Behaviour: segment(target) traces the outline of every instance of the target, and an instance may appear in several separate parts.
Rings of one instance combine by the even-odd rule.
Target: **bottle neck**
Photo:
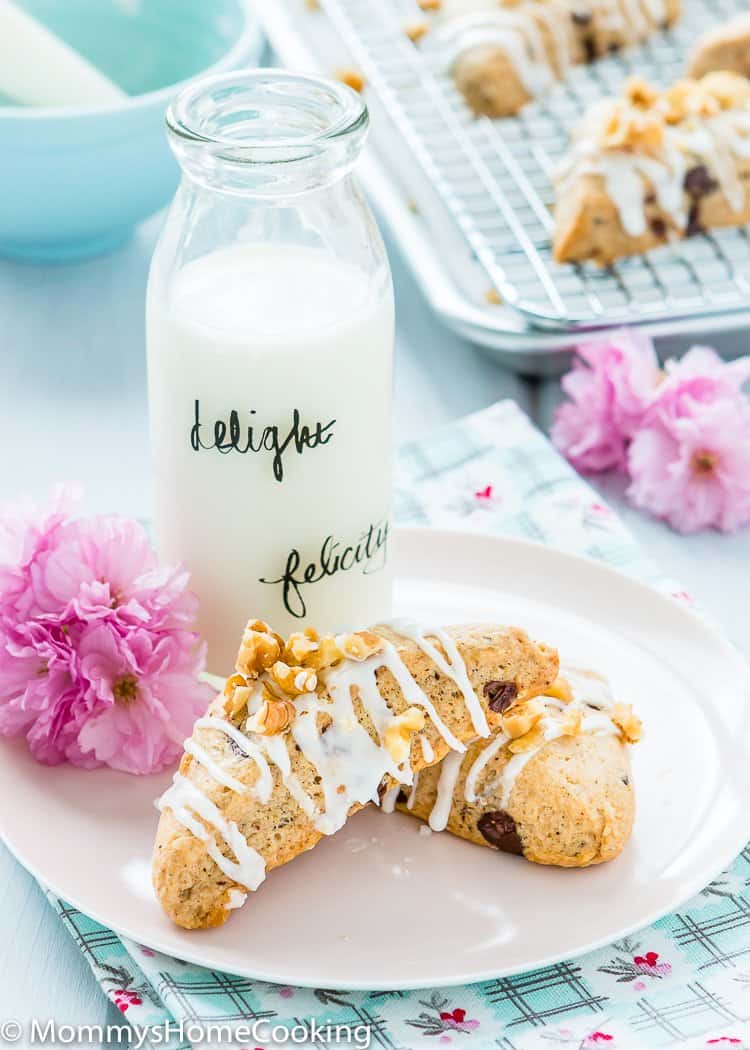
[[[228,195],[255,198],[288,198],[313,193],[342,180],[353,168],[364,144],[368,125],[367,109],[358,95],[342,84],[275,70],[259,70],[208,78],[193,85],[180,95],[167,114],[170,144],[187,178],[198,186]]]

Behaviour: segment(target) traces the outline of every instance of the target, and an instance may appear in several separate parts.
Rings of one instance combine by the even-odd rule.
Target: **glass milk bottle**
[[[375,223],[352,173],[366,136],[369,115],[361,98],[342,84],[270,69],[209,77],[184,90],[166,117],[172,146],[184,175],[153,258],[148,291],[147,328],[151,443],[154,472],[156,545],[163,560],[185,563],[200,601],[199,629],[209,648],[209,670],[230,673],[246,620],[260,617],[282,634],[309,625],[333,631],[361,627],[390,615],[391,587],[388,556],[393,328],[393,295],[388,261]]]

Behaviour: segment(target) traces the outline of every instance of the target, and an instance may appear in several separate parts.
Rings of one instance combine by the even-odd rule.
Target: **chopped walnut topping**
[[[237,659],[236,666],[237,671],[249,678],[256,678],[276,662],[280,657],[283,645],[281,639],[271,631],[268,625],[261,621],[256,620],[249,623],[245,630]]]
[[[406,35],[413,43],[417,43],[421,39],[429,32],[429,24],[425,21],[407,23],[404,27],[404,31]]]
[[[282,661],[277,661],[268,671],[269,676],[279,687],[283,692],[292,697],[316,691],[317,686],[317,676],[314,671],[298,666],[290,666]]]
[[[545,738],[542,726],[536,725],[523,735],[511,740],[507,746],[510,753],[515,754],[522,753],[542,746],[545,742]]]
[[[567,704],[573,701],[573,693],[570,685],[568,681],[564,676],[560,675],[546,692],[547,696],[558,699]]]
[[[630,77],[626,82],[624,88],[625,97],[632,106],[645,109],[653,107],[659,98],[659,94],[655,88],[643,79],[638,77]]]
[[[720,105],[716,98],[704,88],[702,81],[684,79],[678,81],[666,90],[662,95],[659,106],[663,113],[665,121],[669,124],[679,123],[691,117],[704,118],[714,116],[720,111]]]
[[[241,674],[237,673],[227,678],[223,690],[224,700],[223,711],[230,718],[236,716],[248,703],[252,690],[248,685],[246,678]]]
[[[373,632],[361,631],[353,634],[338,636],[334,641],[346,658],[357,661],[363,661],[383,650],[383,640]]]
[[[344,655],[339,647],[335,638],[330,635],[326,635],[319,640],[318,647],[315,651],[307,655],[303,662],[304,666],[311,668],[319,672],[324,670],[338,663],[344,659]]]
[[[664,131],[663,122],[659,114],[654,111],[643,110],[630,106],[623,102],[617,101],[608,108],[599,131],[599,139],[603,149],[628,150],[636,150],[644,152],[658,152],[662,146]]]
[[[631,705],[618,702],[613,705],[611,712],[611,718],[614,723],[620,730],[623,737],[627,742],[632,744],[636,743],[641,739],[642,733],[642,722],[633,711]]]
[[[270,736],[277,735],[286,731],[294,719],[297,712],[293,704],[288,700],[275,698],[268,690],[264,689],[264,699],[257,713],[248,719],[246,727],[248,731]]]
[[[360,93],[365,89],[366,82],[363,76],[355,69],[338,69],[335,74],[336,78],[354,90]]]
[[[544,714],[544,709],[538,701],[532,700],[511,709],[503,716],[501,723],[503,732],[513,740],[524,736],[535,726]]]
[[[320,649],[320,638],[313,629],[308,628],[303,632],[292,633],[287,640],[283,655],[286,662],[295,665],[304,665],[308,657]]]
[[[391,721],[385,730],[384,739],[385,746],[396,763],[400,765],[409,756],[411,744],[411,736],[425,728],[425,715],[419,708],[410,707]]]
[[[246,685],[239,685],[234,687],[230,693],[225,692],[224,709],[225,714],[231,718],[236,716],[247,706],[252,694],[252,689]]]

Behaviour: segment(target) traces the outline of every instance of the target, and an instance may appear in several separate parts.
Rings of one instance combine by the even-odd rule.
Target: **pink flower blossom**
[[[61,490],[48,510],[39,512],[29,505],[17,506],[0,517],[0,734],[25,735],[34,758],[49,765],[67,761],[89,769],[104,765],[129,773],[149,773],[166,767],[176,759],[195,719],[205,710],[212,691],[198,680],[204,653],[191,629],[197,601],[187,590],[187,573],[160,567],[141,525],[117,516],[72,519],[70,494]]]
[[[721,396],[710,402],[701,402],[677,390],[668,390],[664,401],[660,398],[647,413],[642,427],[633,438],[628,454],[628,465],[632,481],[627,493],[633,504],[663,519],[680,532],[686,533],[712,527],[727,532],[735,531],[750,520],[750,404],[740,395]]]
[[[591,340],[578,346],[573,368],[562,380],[563,389],[570,399],[557,409],[551,435],[554,444],[579,471],[596,472],[610,469],[625,470],[628,443],[638,426],[655,390],[660,375],[658,361],[651,341],[639,331],[619,330],[602,339]]]

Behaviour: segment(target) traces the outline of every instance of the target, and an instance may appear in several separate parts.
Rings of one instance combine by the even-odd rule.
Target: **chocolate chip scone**
[[[628,705],[615,703],[603,679],[589,672],[570,670],[542,697],[518,704],[506,683],[495,683],[506,707],[500,729],[491,739],[478,741],[464,754],[451,754],[438,766],[419,772],[411,789],[402,789],[397,807],[427,821],[433,830],[446,830],[472,842],[524,856],[532,862],[565,867],[582,867],[614,859],[622,850],[630,837],[635,813],[635,801],[627,745],[640,737],[640,723]]]
[[[629,79],[622,98],[597,103],[579,127],[569,156],[557,173],[553,250],[557,262],[594,262],[604,267],[622,256],[640,253],[673,239],[687,237],[714,227],[741,225],[750,220],[750,81],[731,73],[712,73],[698,81],[684,79],[661,93],[640,80]]]
[[[411,784],[415,774],[476,739],[489,737],[502,719],[484,688],[499,677],[513,684],[520,700],[528,700],[548,689],[558,673],[557,652],[534,642],[518,628],[480,625],[422,631],[414,623],[401,622],[346,636],[320,638],[311,630],[282,639],[261,622],[248,624],[237,662],[237,671],[194,728],[172,786],[160,800],[161,815],[154,852],[152,881],[163,908],[177,924],[190,929],[219,925],[263,880],[267,871],[283,864],[339,829],[351,814],[398,784]]]
[[[475,113],[495,117],[513,116],[525,103],[543,95],[564,76],[570,65],[584,63],[641,42],[657,30],[668,28],[679,18],[681,0],[660,0],[647,4],[621,4],[616,0],[444,0],[439,31],[442,50],[448,57],[457,87]]]
[[[743,13],[706,33],[699,41],[691,57],[688,68],[688,76],[697,79],[713,71],[730,71],[746,77],[750,76],[750,12]]]

